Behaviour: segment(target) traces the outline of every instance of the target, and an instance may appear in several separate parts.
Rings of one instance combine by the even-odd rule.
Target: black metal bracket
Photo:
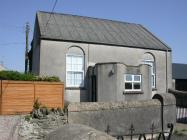
[[[138,140],[141,140],[143,138],[145,140],[146,140],[146,138],[145,134],[142,134],[140,135]]]
[[[110,127],[111,126],[107,125],[107,128],[105,132],[108,134],[109,134],[111,130],[110,131]]]
[[[174,125],[171,123],[170,122],[167,126],[169,129],[170,127],[169,135],[167,139],[168,140],[172,139],[171,138],[172,133],[173,131]]]
[[[130,130],[130,134],[131,140],[133,139],[133,133],[135,130],[133,124],[131,124],[131,126],[129,130]]]

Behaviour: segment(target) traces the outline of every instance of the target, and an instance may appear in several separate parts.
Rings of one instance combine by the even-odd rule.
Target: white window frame
[[[124,77],[124,85],[127,83],[131,83],[132,85],[132,89],[126,89],[125,87],[125,91],[142,91],[142,75],[136,74],[125,74]],[[134,85],[135,83],[139,83],[140,85],[140,89],[134,89]],[[132,80],[126,80],[126,76],[132,76]],[[138,81],[134,80],[135,78],[133,77],[138,76],[140,77],[140,80]]]
[[[80,87],[84,87],[84,72],[85,66],[84,55],[69,53],[67,54],[66,55],[66,87],[78,87],[76,88]],[[82,70],[68,70],[67,67],[68,63],[67,65],[67,57],[70,57],[68,56],[73,57],[82,57],[82,62],[83,60],[82,64],[83,62],[82,66],[83,64],[82,68],[83,66]],[[68,84],[67,80],[68,82],[68,75],[67,77],[68,73],[69,72],[78,73],[82,73],[82,83],[80,85],[72,84]]]
[[[151,66],[151,83],[152,89],[156,88],[156,80],[155,67],[155,62],[152,60],[144,60],[144,64],[147,64]],[[152,78],[152,77],[153,77],[154,78]],[[152,80],[153,79],[153,82]]]

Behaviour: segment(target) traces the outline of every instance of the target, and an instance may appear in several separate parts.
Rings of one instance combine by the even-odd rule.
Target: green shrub
[[[60,80],[58,77],[54,76],[48,77],[50,76],[44,76],[42,77],[36,77],[36,81],[44,81],[55,82],[59,82]]]
[[[26,81],[44,81],[55,82],[59,82],[60,80],[58,77],[54,76],[44,76],[42,77],[36,76],[30,73],[27,74],[18,72],[16,71],[0,71],[0,79],[7,80],[11,80]]]
[[[33,74],[28,74],[20,73],[16,71],[0,71],[0,79],[9,80],[23,80],[24,81],[33,80],[34,76]]]
[[[55,108],[51,108],[50,112],[51,110],[51,112],[55,112]]]
[[[32,118],[32,116],[31,115],[27,115],[24,117],[26,121],[30,121]]]
[[[50,111],[47,106],[43,105],[45,106],[41,106],[40,109],[41,113],[42,111],[42,114],[47,115],[51,112]]]
[[[38,98],[34,101],[33,108],[33,109],[37,109],[36,110],[40,108],[41,106],[41,101],[40,103]]]

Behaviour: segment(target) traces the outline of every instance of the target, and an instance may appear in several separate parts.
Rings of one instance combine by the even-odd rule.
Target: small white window
[[[142,79],[141,81],[141,75],[135,75],[129,74],[125,74],[124,77],[125,87],[125,91],[141,91],[141,83]]]
[[[80,55],[72,54],[67,54],[66,57],[66,86],[69,87],[83,87],[84,85],[84,56]]]

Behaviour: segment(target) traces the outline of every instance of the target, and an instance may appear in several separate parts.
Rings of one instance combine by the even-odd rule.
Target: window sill
[[[86,88],[84,87],[66,87],[65,90],[86,90]]]
[[[123,95],[128,94],[143,94],[143,91],[123,91]]]
[[[157,91],[157,88],[152,88],[152,91]]]

